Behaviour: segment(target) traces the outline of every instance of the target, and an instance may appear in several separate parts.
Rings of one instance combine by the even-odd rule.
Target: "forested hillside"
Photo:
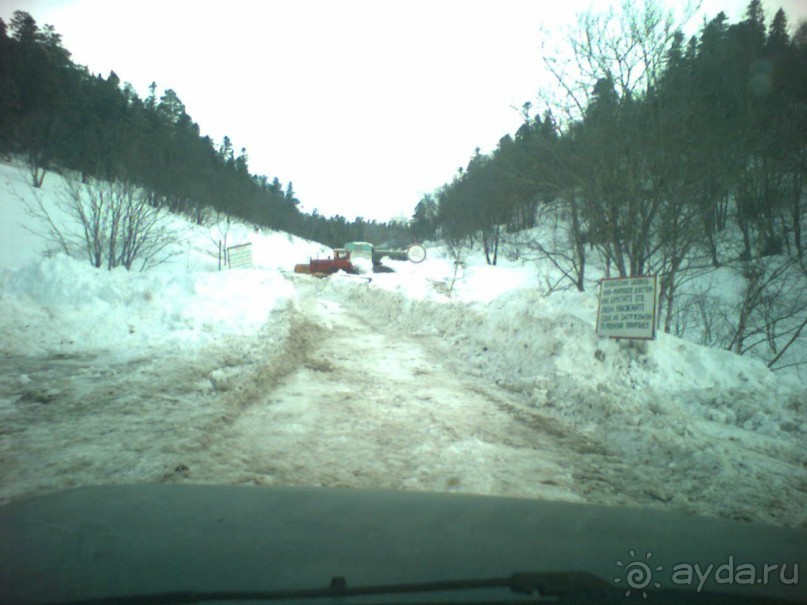
[[[205,213],[220,213],[302,236],[334,246],[342,246],[346,241],[368,239],[380,242],[404,231],[403,227],[361,220],[302,213],[292,183],[282,184],[278,177],[251,174],[249,170],[247,149],[236,151],[227,136],[220,144],[203,135],[175,91],[169,88],[159,95],[156,82],[151,85],[148,97],[143,99],[114,72],[103,78],[72,62],[70,52],[62,46],[61,37],[49,24],[41,28],[30,14],[17,10],[7,26],[0,18],[0,154],[24,158],[34,185],[40,185],[49,171],[74,171],[85,181],[90,178],[131,183],[148,190],[154,204],[203,222]]]
[[[721,12],[688,41],[656,3],[628,3],[622,12],[582,15],[561,56],[546,56],[545,67],[556,79],[561,96],[548,101],[540,116],[529,102],[523,107],[524,123],[514,136],[504,136],[490,155],[478,152],[450,183],[419,201],[412,228],[423,237],[439,235],[460,243],[476,238],[484,247],[489,264],[495,264],[503,236],[523,254],[551,259],[562,278],[553,287],[591,288],[602,275],[625,276],[656,274],[660,275],[663,330],[742,354],[752,351],[777,368],[784,350],[799,340],[807,323],[807,262],[804,235],[807,217],[807,24],[798,25],[793,34],[782,9],[767,23],[759,0],[750,1],[743,21],[731,24]],[[735,300],[716,299],[713,289],[718,281],[738,293]],[[792,363],[805,363],[806,350]],[[543,236],[524,231],[536,227]]]

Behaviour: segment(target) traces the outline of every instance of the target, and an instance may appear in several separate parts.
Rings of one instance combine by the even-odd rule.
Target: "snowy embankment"
[[[87,483],[174,481],[361,486],[474,492],[654,507],[803,527],[807,494],[807,393],[798,381],[775,375],[759,362],[664,335],[642,348],[595,337],[596,297],[590,293],[557,292],[546,296],[534,264],[513,261],[489,268],[480,254],[471,254],[460,273],[438,248],[420,265],[390,262],[397,272],[364,279],[339,275],[325,281],[290,273],[294,264],[325,252],[319,245],[280,233],[233,225],[227,233],[228,244],[253,243],[255,268],[218,271],[217,242],[226,228],[190,226],[175,218],[177,255],[148,273],[94,270],[88,263],[58,255],[32,260],[36,240],[18,230],[6,234],[0,287],[0,500]],[[24,219],[8,188],[29,196],[17,170],[0,164],[3,225]],[[59,178],[49,174],[43,199],[58,195]]]
[[[40,259],[47,249],[45,240],[30,231],[41,231],[41,225],[25,211],[25,203],[32,204],[38,195],[55,217],[60,215],[53,202],[63,194],[61,177],[49,174],[41,191],[32,190],[25,182],[25,173],[14,166],[0,163],[0,193],[3,231],[0,280],[0,292],[4,311],[0,317],[2,355],[47,355],[105,351],[137,355],[147,350],[196,347],[225,335],[253,334],[265,323],[271,311],[293,296],[294,290],[278,271],[297,256],[322,254],[326,248],[281,232],[267,230],[259,231],[242,224],[205,226],[191,225],[178,217],[169,219],[177,236],[166,262],[147,272],[128,272],[122,268],[98,272],[85,261],[73,259],[55,251]],[[255,269],[219,271],[219,242],[225,239],[229,246],[252,242]]]
[[[595,500],[608,503],[654,505],[703,514],[804,525],[807,496],[807,450],[807,395],[799,381],[777,377],[760,362],[690,343],[662,334],[645,348],[595,337],[596,298],[589,294],[557,293],[545,298],[534,288],[511,291],[485,303],[454,302],[435,295],[430,299],[413,300],[402,293],[369,287],[358,290],[349,280],[331,280],[323,290],[362,309],[371,324],[404,335],[436,335],[445,343],[445,353],[458,361],[461,370],[483,378],[513,396],[514,414],[536,414],[559,421],[566,431],[586,439],[604,454],[587,478],[608,483],[610,494],[599,493]],[[470,298],[485,298],[484,282],[477,283],[478,293],[466,282]],[[579,463],[579,456],[570,450],[568,465]]]

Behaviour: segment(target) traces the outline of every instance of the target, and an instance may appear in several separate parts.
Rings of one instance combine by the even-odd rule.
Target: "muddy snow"
[[[516,333],[535,334],[550,327],[524,314],[520,328],[504,339],[485,338],[491,320],[484,307],[411,301],[352,277],[322,282],[306,276],[288,276],[298,296],[274,310],[257,334],[223,337],[192,350],[163,351],[135,357],[110,355],[3,356],[0,386],[0,496],[5,500],[83,484],[157,482],[240,483],[382,488],[491,494],[659,508],[796,526],[804,525],[805,467],[804,435],[798,428],[799,403],[794,399],[792,420],[769,435],[743,423],[754,416],[728,422],[725,416],[745,398],[758,410],[761,400],[747,393],[720,391],[721,405],[709,389],[663,394],[590,382],[570,379],[566,367],[549,367],[578,325],[570,317],[555,339],[544,339],[546,362],[529,370],[543,372],[543,379],[523,377],[527,365],[504,369],[508,355],[526,356]],[[605,355],[630,360],[630,354],[607,346]],[[684,412],[694,405],[703,415]],[[592,353],[590,364],[602,364]]]

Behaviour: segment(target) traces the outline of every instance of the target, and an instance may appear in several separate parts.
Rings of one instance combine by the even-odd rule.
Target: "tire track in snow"
[[[199,355],[165,353],[157,358],[111,358],[105,355],[2,358],[0,364],[0,501],[87,484],[158,481],[177,450],[198,449],[208,427],[219,423],[222,412],[212,398],[206,376],[217,365],[217,354],[208,350]]]
[[[300,366],[259,401],[253,401],[211,447],[207,460],[216,461],[211,468],[194,469],[192,479],[266,484],[362,487],[466,492],[581,501],[574,488],[572,476],[550,434],[521,424],[481,388],[445,364],[431,336],[392,337],[367,326],[358,312],[326,299],[315,299],[299,310],[322,340],[314,343]]]
[[[257,336],[224,336],[201,348],[176,351],[157,349],[135,357],[122,351],[75,355],[0,357],[0,503],[22,497],[82,485],[174,481],[191,476],[191,469],[209,467],[207,453],[219,433],[233,423],[253,399],[298,366],[313,335],[303,333],[292,309],[279,309]]]

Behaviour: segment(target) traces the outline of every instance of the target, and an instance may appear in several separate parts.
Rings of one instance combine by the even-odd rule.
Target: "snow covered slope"
[[[807,500],[807,393],[797,380],[776,376],[759,362],[664,335],[642,347],[595,337],[596,296],[592,293],[558,292],[548,296],[532,264],[501,259],[501,267],[487,267],[481,254],[470,254],[458,273],[446,252],[433,248],[422,265],[387,261],[397,272],[366,279],[342,275],[325,280],[292,274],[293,264],[328,252],[316,244],[281,233],[232,224],[227,233],[228,244],[253,242],[255,268],[218,271],[217,251],[225,226],[199,227],[175,219],[177,256],[147,273],[95,270],[87,263],[58,254],[37,259],[41,244],[11,224],[27,220],[14,199],[31,195],[19,170],[0,164],[0,189],[4,247],[0,279],[0,498],[7,499],[77,484],[156,481],[240,482],[377,487],[502,494],[662,508],[803,527]],[[50,173],[45,181],[44,200],[59,194],[60,178]]]
[[[101,350],[117,353],[139,354],[144,350],[194,346],[226,334],[253,334],[265,323],[270,312],[294,294],[292,285],[282,277],[279,270],[293,264],[298,257],[314,256],[328,251],[322,246],[278,231],[258,231],[244,224],[214,224],[209,227],[194,226],[176,217],[172,222],[177,235],[169,261],[147,272],[128,272],[121,268],[111,271],[97,271],[86,262],[57,253],[43,259],[44,241],[32,233],[39,225],[25,212],[25,202],[39,194],[50,209],[62,191],[63,183],[60,175],[48,174],[41,192],[34,192],[25,182],[25,172],[12,165],[0,163],[0,192],[3,228],[0,282],[3,310],[0,320],[0,347],[5,355],[72,354]],[[219,272],[218,243],[226,234],[228,246],[252,242],[254,268]]]

